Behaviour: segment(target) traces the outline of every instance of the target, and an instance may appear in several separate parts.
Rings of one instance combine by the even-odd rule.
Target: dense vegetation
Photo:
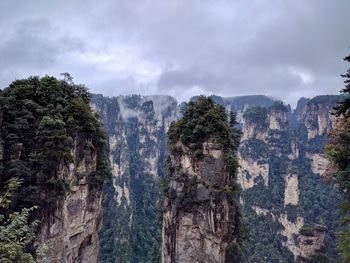
[[[341,75],[344,78],[345,88],[340,91],[345,95],[345,99],[335,107],[335,112],[338,117],[342,115],[347,118],[349,118],[350,112],[350,68],[349,68],[346,73]],[[350,55],[349,55],[344,58],[344,59],[346,62],[350,62]]]
[[[307,140],[307,131],[302,121],[294,119],[293,127],[288,127],[288,131],[284,132],[268,130],[268,141],[253,139],[246,140],[242,143],[239,152],[245,158],[251,158],[262,163],[268,163],[270,168],[269,177],[269,184],[267,188],[259,176],[254,187],[242,192],[244,220],[250,228],[250,239],[243,248],[244,262],[293,262],[293,256],[289,250],[280,243],[287,238],[278,233],[284,228],[279,222],[274,221],[272,216],[257,215],[251,207],[252,203],[267,209],[276,214],[287,213],[289,221],[294,222],[297,216],[303,216],[307,225],[321,224],[326,226],[325,254],[330,262],[337,261],[336,239],[335,234],[337,227],[338,215],[335,206],[338,199],[336,193],[330,185],[325,185],[319,175],[312,172],[310,160],[305,153],[322,153],[326,136],[318,136],[311,140]],[[135,117],[135,113],[125,121],[120,118],[122,110],[118,108],[117,98],[103,98],[99,97],[93,101],[103,111],[102,116],[105,121],[105,128],[110,136],[116,136],[118,143],[117,149],[111,153],[115,163],[122,164],[131,161],[137,164],[126,169],[126,174],[121,177],[115,177],[115,184],[121,186],[126,185],[130,192],[130,204],[128,205],[124,197],[121,201],[121,205],[117,206],[115,200],[117,195],[113,186],[109,184],[105,184],[104,225],[101,234],[101,250],[102,262],[158,262],[160,245],[159,240],[160,223],[153,217],[158,209],[156,194],[159,186],[155,177],[152,178],[144,172],[149,166],[143,163],[144,156],[139,152],[161,152],[164,159],[167,153],[164,126],[155,133],[146,130],[143,123],[147,120],[152,121],[153,110],[150,104],[142,106],[140,96],[124,97],[124,101],[128,106],[125,112],[132,110],[141,115]],[[298,175],[300,195],[298,205],[289,205],[285,208],[283,203],[284,197],[285,175],[288,169]],[[253,109],[256,113],[255,117],[262,115],[261,119],[255,119],[268,129],[267,122],[271,110],[277,110],[286,111],[286,107],[280,104],[274,104],[271,99],[266,100],[267,106],[262,105],[260,100],[253,101],[255,96],[244,101],[261,105],[262,112]],[[299,157],[291,162],[288,157],[291,152],[290,146],[292,142],[298,144]],[[191,198],[193,187],[189,185],[187,195],[183,199],[184,204],[191,204]],[[195,142],[197,133],[188,132],[187,142],[191,142],[191,136]],[[204,158],[200,149],[195,144],[190,146],[197,150],[198,158]],[[320,96],[317,100],[331,107],[332,103]],[[243,108],[245,104],[235,98],[236,105],[231,104],[231,109],[239,105]],[[162,161],[158,161],[158,175],[163,175]],[[224,106],[224,100],[218,96],[212,99]],[[157,137],[156,146],[148,139],[153,136]],[[130,223],[131,215],[141,215]],[[146,142],[140,143],[140,137],[146,136]],[[200,138],[207,136],[198,129]],[[138,231],[134,239],[130,236]],[[171,148],[175,151],[181,150],[176,147]],[[309,100],[300,100],[306,104]],[[137,245],[136,240],[143,242]],[[321,262],[316,259],[310,262]],[[181,128],[177,133],[181,136]]]
[[[241,144],[239,151],[243,159],[251,158],[261,164],[269,164],[269,179],[268,186],[265,186],[261,176],[257,178],[253,187],[242,192],[241,197],[244,202],[243,211],[244,219],[250,230],[250,239],[245,245],[243,251],[245,262],[294,262],[293,254],[281,243],[286,241],[286,237],[280,234],[283,229],[282,225],[274,219],[272,215],[276,216],[286,214],[290,222],[296,222],[297,217],[303,217],[305,223],[311,225],[318,224],[327,226],[325,245],[326,249],[307,262],[333,262],[337,260],[336,235],[338,215],[336,209],[337,195],[330,185],[325,185],[320,175],[313,173],[306,153],[322,153],[325,142],[325,136],[319,136],[309,141],[307,137],[307,130],[303,123],[289,127],[287,131],[270,130],[265,124],[265,129],[261,131],[268,134],[267,139],[263,141],[255,138],[244,140]],[[287,173],[298,175],[298,187],[300,192],[298,205],[284,205],[285,177]],[[250,121],[255,120],[251,123],[266,123],[266,116],[270,114],[271,110],[279,110],[286,113],[287,108],[276,104],[266,108],[255,107],[248,110],[243,116]],[[292,160],[288,158],[291,152],[291,142],[298,143],[298,157]],[[256,213],[251,206],[256,206],[270,213],[266,215]],[[319,97],[318,100],[330,105],[335,102]],[[321,257],[323,261],[318,261]],[[256,128],[261,128],[261,125]]]
[[[241,259],[241,250],[242,242],[245,236],[245,231],[242,224],[241,216],[238,197],[239,192],[239,188],[236,181],[237,177],[238,161],[237,152],[241,135],[240,130],[236,128],[236,118],[235,114],[227,114],[224,107],[217,104],[212,98],[201,96],[194,101],[189,102],[183,110],[183,117],[179,120],[171,124],[168,132],[170,153],[174,156],[180,156],[182,153],[182,148],[180,144],[187,146],[195,159],[200,160],[207,158],[203,152],[203,143],[212,140],[218,143],[224,151],[225,159],[225,169],[229,175],[229,180],[223,189],[215,189],[215,195],[217,199],[222,194],[228,196],[231,204],[235,212],[232,221],[235,226],[232,236],[228,237],[230,242],[227,248],[226,258],[226,262],[239,262]],[[177,204],[178,208],[184,211],[190,211],[195,207],[197,183],[197,177],[190,178],[186,177],[181,179],[185,186],[180,196],[174,195],[173,190],[169,188],[169,182],[177,168],[168,160],[168,172],[163,184],[163,195],[167,197],[172,202]]]
[[[342,212],[342,216],[341,223],[342,227],[338,237],[339,238],[338,245],[343,262],[350,262],[350,113],[350,98],[348,97],[335,107],[335,113],[338,117],[336,128],[329,133],[329,141],[326,148],[326,152],[331,163],[328,168],[328,176],[332,175],[335,186],[339,189],[342,197],[342,201],[339,205]],[[350,96],[350,67],[344,75],[342,75],[344,78],[345,87],[342,91],[345,95]],[[350,62],[350,55],[343,60]]]
[[[252,107],[248,109],[245,111],[244,112],[243,116],[246,121],[250,121],[252,123],[261,125],[264,128],[268,127],[267,126],[267,108],[258,106],[256,107]]]
[[[236,151],[238,148],[241,132],[234,127],[230,127],[229,118],[224,108],[216,103],[209,97],[200,96],[195,102],[191,101],[186,105],[183,116],[180,120],[171,124],[168,133],[169,140],[171,146],[176,144],[178,141],[189,147],[198,157],[202,157],[202,144],[210,138],[217,139],[224,149],[228,154]],[[231,114],[232,118],[232,125],[236,124],[235,116]],[[236,159],[236,169],[238,162]],[[233,173],[237,172],[234,168]]]
[[[104,187],[104,218],[100,236],[101,245],[100,262],[110,263],[114,262],[151,263],[159,262],[161,245],[160,240],[161,223],[157,203],[159,199],[159,185],[156,177],[149,172],[150,166],[146,159],[159,153],[157,174],[162,176],[164,160],[166,152],[165,141],[166,136],[164,127],[157,125],[154,107],[152,101],[143,101],[141,96],[133,95],[118,99],[114,98],[109,99],[95,95],[92,102],[100,109],[104,109],[101,113],[104,117],[104,126],[110,137],[119,139],[117,145],[109,151],[112,163],[121,167],[121,175],[115,174],[113,181],[114,185],[106,183]],[[122,196],[115,190],[116,186],[122,189],[128,189],[128,199]],[[132,114],[124,114],[132,111]],[[116,202],[119,197],[120,201]]]
[[[48,215],[55,209],[59,202],[69,191],[69,184],[59,171],[59,166],[70,164],[74,161],[79,162],[85,155],[96,153],[97,157],[97,171],[87,175],[87,180],[92,194],[97,190],[101,190],[103,181],[109,175],[109,167],[106,155],[106,149],[104,131],[97,115],[93,113],[90,107],[90,95],[85,86],[74,84],[69,76],[64,80],[59,80],[53,77],[32,77],[25,79],[17,80],[12,83],[0,93],[0,120],[1,124],[0,135],[0,189],[4,187],[9,180],[17,178],[21,183],[12,196],[11,205],[0,211],[7,217],[10,212],[16,212],[36,206],[38,207],[31,218],[42,219],[44,215]],[[73,157],[72,150],[75,145],[80,149]]]
[[[24,263],[34,263],[34,259],[32,255],[26,251],[28,246],[35,238],[34,232],[37,222],[35,221],[31,224],[28,223],[29,213],[33,211],[35,207],[30,208],[24,208],[19,212],[10,213],[7,218],[2,214],[0,214],[0,262],[9,263],[13,262]],[[14,191],[16,191],[20,183],[15,177],[9,180],[1,191],[0,200],[0,207],[3,209],[7,209],[11,203],[11,198]]]

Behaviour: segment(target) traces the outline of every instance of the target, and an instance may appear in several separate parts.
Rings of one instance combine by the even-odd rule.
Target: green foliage
[[[316,137],[309,140],[308,141],[306,147],[307,151],[311,153],[322,153],[327,142],[327,137],[326,135],[324,136],[316,136]]]
[[[257,124],[264,128],[266,128],[268,124],[267,121],[267,112],[268,114],[267,108],[259,107],[252,107],[246,110],[243,114],[243,116],[245,120],[255,124]]]
[[[161,247],[160,240],[161,222],[159,216],[160,210],[157,204],[159,197],[159,184],[154,176],[145,171],[145,156],[151,156],[161,145],[165,145],[165,129],[161,128],[157,131],[150,131],[138,121],[132,114],[118,123],[118,116],[123,110],[119,102],[112,99],[101,98],[94,96],[93,101],[98,107],[105,109],[106,114],[103,119],[105,121],[104,126],[111,136],[122,137],[126,140],[117,144],[115,149],[110,152],[113,162],[125,167],[125,174],[113,178],[114,183],[109,182],[104,185],[103,216],[103,224],[100,233],[100,262],[109,263],[115,262],[128,263],[136,263],[140,262],[149,263],[155,263],[160,261],[160,251]],[[143,111],[142,121],[145,120],[151,127],[156,125],[152,102],[143,102],[141,96],[131,95],[122,100],[124,105],[137,111]],[[119,196],[112,184],[122,187],[127,187],[129,191],[129,199],[122,197],[118,206],[115,198]],[[158,174],[162,175],[162,159],[165,155],[164,147],[159,157]],[[138,141],[140,137],[146,138],[142,142]],[[159,145],[155,144],[153,137],[157,139]]]
[[[36,207],[31,208],[24,208],[19,212],[14,212],[7,215],[0,213],[0,262],[9,263],[13,262],[24,263],[34,263],[34,259],[32,255],[26,252],[26,248],[35,238],[34,230],[39,221],[35,221],[29,224],[29,213],[36,209]],[[16,178],[12,178],[6,182],[4,189],[2,189],[3,194],[0,197],[0,207],[5,209],[9,207],[11,203],[11,198],[13,194],[22,183]]]
[[[345,78],[344,82],[345,84],[345,88],[341,90],[342,93],[346,95],[347,95],[347,97],[335,107],[335,112],[338,117],[341,115],[345,116],[346,117],[350,117],[350,96],[349,98],[350,92],[350,68],[349,68],[346,73],[341,75],[344,79]],[[349,55],[344,58],[345,61],[350,62],[350,55]]]
[[[275,102],[269,107],[270,109],[279,111],[288,112],[288,110],[287,106],[284,105],[282,101],[277,101]]]
[[[344,96],[336,95],[319,95],[321,96],[316,96],[308,101],[308,103],[309,105],[314,104],[335,104],[339,102],[342,98]]]
[[[233,127],[229,128],[228,118],[227,114],[222,106],[216,104],[211,98],[202,96],[195,102],[189,102],[184,111],[183,118],[178,121],[171,124],[168,133],[170,144],[174,144],[179,141],[188,146],[194,152],[199,149],[198,156],[203,157],[201,154],[202,145],[208,138],[218,139],[219,143],[224,147],[224,150],[236,150],[238,146],[234,141],[234,137],[238,138],[240,134],[239,130]]]
[[[287,131],[265,130],[269,133],[267,139],[263,141],[252,138],[243,141],[240,148],[240,153],[243,158],[251,158],[259,163],[267,163],[269,167],[269,184],[265,186],[261,176],[256,178],[254,187],[242,191],[241,196],[244,202],[243,216],[248,225],[250,232],[250,239],[244,243],[243,250],[244,259],[248,262],[293,262],[294,258],[290,251],[282,245],[286,238],[278,233],[283,229],[282,225],[272,219],[271,213],[275,216],[286,214],[289,221],[295,222],[298,216],[303,216],[305,224],[325,224],[327,228],[325,242],[325,253],[317,255],[317,258],[326,256],[329,260],[325,262],[336,262],[338,255],[336,247],[336,237],[338,214],[336,210],[337,194],[330,185],[325,185],[321,177],[317,174],[313,174],[309,160],[306,156],[306,152],[320,153],[324,147],[326,137],[317,137],[309,141],[307,138],[306,129],[300,129],[296,126],[289,126]],[[285,177],[288,172],[298,176],[298,187],[300,192],[298,204],[284,206],[285,184]],[[291,153],[290,144],[297,141],[299,157],[291,161],[288,157]],[[256,206],[271,214],[259,215],[250,207]],[[273,110],[272,106],[267,111]],[[261,119],[257,118],[257,122]]]
[[[18,178],[22,183],[13,194],[11,206],[7,208],[5,213],[16,212],[20,213],[21,209],[29,209],[34,206],[38,206],[31,219],[38,218],[53,211],[59,202],[69,190],[69,182],[59,173],[59,169],[75,161],[79,162],[83,158],[91,158],[92,154],[97,154],[97,171],[87,175],[92,198],[95,190],[101,189],[103,181],[109,174],[108,160],[106,156],[105,136],[101,123],[90,107],[90,95],[85,86],[73,84],[71,80],[61,80],[47,76],[42,78],[34,77],[15,81],[0,93],[0,148],[1,152],[0,165],[0,187],[13,178]]]
[[[329,141],[326,147],[326,153],[331,163],[329,171],[333,177],[333,181],[335,185],[340,191],[342,198],[339,208],[341,209],[342,215],[341,223],[342,227],[337,238],[339,238],[338,245],[343,262],[350,262],[350,189],[350,117],[346,113],[344,117],[339,119],[336,128],[329,134]]]
[[[243,111],[247,105],[254,106],[266,107],[270,107],[275,101],[271,98],[264,95],[250,95],[248,96],[239,96],[232,98],[231,106],[231,110],[235,112],[239,111]]]
[[[34,262],[33,256],[29,253],[25,252],[28,245],[33,241],[35,237],[34,230],[36,224],[29,224],[28,222],[29,214],[36,208],[35,207],[31,208],[24,208],[19,212],[15,212],[10,214],[7,220],[4,220],[2,215],[0,215],[0,261],[3,262],[24,262],[22,263]]]
[[[207,182],[202,182],[202,187],[208,189],[215,188],[215,197],[211,198],[212,202],[219,200],[224,196],[228,197],[229,202],[233,206],[234,216],[233,220],[234,230],[228,238],[229,244],[226,255],[226,262],[240,262],[241,258],[241,246],[245,236],[245,232],[241,217],[240,208],[238,198],[240,193],[236,180],[238,166],[237,152],[240,140],[241,133],[237,128],[236,115],[232,113],[228,116],[224,107],[214,102],[212,98],[208,97],[200,96],[186,106],[183,111],[183,118],[171,124],[168,132],[169,142],[169,147],[171,155],[177,158],[181,155],[183,150],[181,145],[188,147],[194,159],[201,160],[205,163],[207,158],[211,159],[203,153],[203,143],[209,141],[213,141],[219,144],[220,149],[223,149],[224,153],[225,170],[230,176],[227,184],[219,189]],[[185,212],[191,212],[198,205],[210,205],[202,200],[197,200],[197,194],[198,186],[197,177],[190,178],[185,174],[175,174],[178,168],[171,164],[170,159],[168,162],[168,171],[167,175],[163,181],[163,197],[166,197],[170,203],[176,204],[178,211]],[[181,192],[177,193],[173,188],[169,186],[171,180],[174,175],[176,176],[176,181],[181,182],[184,186]],[[174,234],[172,229],[168,230]]]
[[[252,138],[248,139],[241,143],[240,150],[241,156],[244,158],[250,158],[254,160],[256,160],[260,158],[266,159],[268,156],[268,145],[263,141],[258,139]]]

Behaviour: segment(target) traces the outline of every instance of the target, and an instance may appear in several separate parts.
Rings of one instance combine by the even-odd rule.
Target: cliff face
[[[335,122],[336,117],[333,115],[331,113],[335,104],[341,98],[338,96],[319,96],[305,102],[300,102],[296,111],[297,119],[303,123],[307,130],[307,134],[308,140],[314,139],[318,136],[322,136],[327,135],[330,130],[333,126]]]
[[[277,246],[275,252],[271,251],[265,255],[274,255],[279,254],[281,258],[290,262],[315,256],[336,255],[334,235],[335,226],[332,222],[337,216],[335,205],[336,196],[329,187],[323,184],[321,177],[328,163],[323,154],[323,148],[327,139],[327,134],[334,124],[333,117],[330,112],[339,96],[320,96],[311,100],[301,99],[295,112],[291,113],[287,108],[272,106],[265,108],[267,110],[252,108],[247,110],[242,114],[243,132],[247,135],[243,135],[240,151],[240,166],[239,181],[243,189],[242,198],[246,214],[254,216],[249,207],[259,216],[248,223],[253,229],[253,233],[260,235],[255,229],[263,228],[259,223],[262,218],[268,218],[269,222],[270,227],[282,228],[276,231],[280,237],[269,238],[270,242],[278,240],[287,250]],[[327,225],[322,227],[322,231],[307,237],[300,233],[304,225],[322,222]],[[259,236],[252,243],[256,242],[255,249],[265,236]],[[324,203],[317,200],[320,198],[330,203],[323,210]],[[329,214],[329,208],[334,212],[333,216]],[[315,216],[315,207],[318,214]]]
[[[9,180],[15,179],[20,183],[11,194],[11,205],[1,208],[1,216],[6,222],[8,214],[21,211],[25,208],[31,211],[27,228],[32,228],[32,221],[38,221],[37,227],[33,230],[35,238],[28,235],[28,245],[24,248],[16,248],[27,250],[35,257],[38,247],[45,251],[45,256],[49,262],[97,262],[99,251],[99,242],[98,233],[100,229],[102,220],[102,185],[109,173],[104,133],[102,125],[97,117],[89,106],[90,94],[83,86],[74,84],[71,80],[60,80],[47,76],[42,78],[36,77],[14,81],[11,85],[0,92],[0,186],[2,190]]]
[[[298,254],[298,261],[301,262],[308,262],[308,260],[318,253],[322,252],[325,248],[324,249],[325,232],[326,230],[324,226],[318,225],[316,225],[309,228],[310,229],[303,228],[301,229],[297,240]]]
[[[110,152],[109,157],[112,170],[112,185],[106,185],[105,189],[104,212],[104,220],[101,238],[101,262],[154,262],[160,258],[160,225],[157,204],[159,197],[159,177],[164,174],[163,168],[167,150],[166,143],[166,132],[171,121],[175,120],[177,113],[177,102],[169,96],[122,96],[115,98],[107,98],[97,95],[93,97],[92,105],[99,112],[108,135]]]
[[[234,215],[234,211],[227,195],[222,192],[222,188],[228,183],[228,175],[224,168],[224,155],[222,147],[216,141],[208,141],[203,144],[205,159],[200,161],[193,157],[193,153],[187,147],[180,143],[176,146],[182,151],[181,156],[170,154],[171,165],[176,171],[169,179],[166,187],[169,187],[170,196],[166,196],[163,203],[162,254],[162,262],[166,263],[181,262],[185,263],[196,262],[220,263],[225,262],[226,249],[235,228]]]
[[[331,186],[323,184],[321,175],[327,163],[322,153],[327,137],[327,133],[333,125],[332,116],[328,113],[340,96],[322,96],[311,99],[301,99],[296,110],[292,112],[288,106],[284,106],[270,98],[263,96],[249,96],[230,98],[213,96],[214,100],[229,110],[237,112],[237,119],[243,133],[239,154],[240,169],[238,179],[243,191],[241,197],[245,219],[251,231],[252,239],[244,251],[247,261],[260,262],[264,257],[265,262],[294,262],[296,258],[304,253],[298,240],[303,236],[299,232],[305,224],[322,224],[326,226],[324,242],[325,249],[321,252],[332,258],[337,259],[335,235],[337,218],[336,206],[337,198]],[[156,251],[159,247],[160,233],[153,229],[159,225],[154,214],[157,209],[159,178],[164,175],[163,166],[167,151],[165,133],[171,120],[178,119],[179,106],[170,97],[138,97],[133,99],[129,97],[107,98],[101,96],[94,99],[94,103],[103,118],[109,137],[111,152],[110,158],[114,172],[114,185],[106,195],[110,197],[104,205],[113,215],[108,215],[115,219],[105,226],[103,233],[108,233],[110,242],[106,248],[113,242],[113,252],[104,252],[108,254],[128,255],[123,259],[138,263],[131,247],[136,245],[137,241],[133,239],[138,232],[152,240],[155,236],[157,241],[152,244],[143,240],[141,250]],[[193,168],[192,159],[188,157],[177,163],[192,176],[199,176],[200,171]],[[137,196],[152,196],[149,202],[147,212],[143,207],[145,203],[137,200]],[[307,255],[318,254],[319,250],[310,246]],[[144,262],[152,262],[149,254],[143,253]],[[147,101],[154,106],[147,108],[142,105]],[[114,262],[123,262],[118,256]],[[179,185],[171,185],[180,191]],[[160,105],[156,111],[154,104]],[[254,110],[257,105],[261,108]],[[140,170],[148,171],[143,174]],[[111,232],[106,230],[115,229]]]
[[[80,262],[93,263],[98,262],[99,248],[99,239],[98,234],[101,227],[102,219],[102,193],[101,189],[91,189],[88,183],[88,176],[96,172],[97,166],[97,153],[86,146],[88,142],[78,137],[74,139],[74,146],[71,150],[74,161],[68,165],[62,162],[58,168],[58,174],[59,178],[63,178],[69,185],[70,191],[58,204],[53,213],[48,215],[43,216],[41,226],[36,241],[36,246],[46,245],[48,248],[47,257],[52,263],[67,262]]]
[[[228,116],[224,108],[215,104],[211,98],[201,96],[194,102],[190,102],[183,112],[182,118],[171,124],[168,132],[169,144],[169,157],[167,163],[167,174],[163,181],[162,198],[163,221],[162,236],[162,263],[178,263],[202,262],[209,263],[240,262],[241,255],[239,251],[242,237],[241,215],[238,206],[239,188],[236,182],[237,169],[238,165],[237,153],[240,131],[231,124],[235,122],[233,115],[229,124]]]

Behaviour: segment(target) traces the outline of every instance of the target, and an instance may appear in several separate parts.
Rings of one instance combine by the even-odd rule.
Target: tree
[[[14,81],[0,93],[0,190],[6,188],[6,182],[11,182],[12,188],[0,200],[4,204],[10,200],[8,195],[12,196],[11,205],[0,208],[0,212],[3,216],[0,222],[2,226],[0,241],[5,242],[2,249],[6,250],[8,242],[17,250],[34,253],[31,226],[35,219],[44,220],[52,214],[69,191],[70,182],[61,171],[64,164],[65,168],[74,161],[80,162],[84,156],[96,156],[96,170],[85,175],[89,188],[89,198],[93,198],[96,192],[101,191],[104,179],[110,175],[107,155],[106,140],[101,122],[90,106],[90,94],[85,86],[73,84],[71,76],[65,74],[65,80],[59,80],[53,77],[46,76],[42,78],[34,77]],[[13,178],[17,178],[21,183],[13,187]],[[16,258],[8,262],[19,262],[18,255],[14,255]],[[28,255],[25,262],[32,262]],[[12,232],[21,228],[21,233]],[[21,234],[26,235],[19,238],[19,242],[17,238]],[[81,179],[77,172],[77,180]]]
[[[337,104],[339,105],[335,107],[336,115],[337,116],[343,115],[345,117],[349,117],[350,115],[350,97],[346,98],[341,102]],[[350,95],[350,68],[349,68],[346,73],[341,75],[344,79],[345,78],[344,82],[345,84],[345,88],[341,90],[341,92],[347,95]],[[350,55],[349,55],[344,58],[345,61],[350,62]]]
[[[164,200],[171,200],[168,202],[163,202],[163,212],[168,210],[177,211],[176,214],[171,215],[172,220],[177,217],[183,212],[197,213],[197,206],[209,205],[208,200],[220,207],[224,197],[227,198],[230,207],[227,218],[228,222],[234,226],[233,228],[224,230],[225,236],[224,242],[228,243],[227,250],[225,253],[225,262],[240,262],[242,258],[241,252],[241,248],[243,241],[246,237],[243,225],[239,202],[239,197],[240,189],[237,183],[238,163],[238,158],[237,154],[241,133],[236,127],[237,123],[235,114],[228,115],[224,107],[216,103],[211,97],[199,96],[196,100],[188,103],[185,108],[181,119],[171,124],[168,131],[170,156],[167,161],[168,169],[168,173],[164,179],[162,192]],[[221,177],[224,181],[224,185],[220,185],[205,179],[195,176],[192,177],[184,172],[178,172],[179,165],[176,161],[172,161],[172,156],[175,159],[181,157],[182,151],[188,151],[193,161],[199,161],[208,162],[212,157],[206,153],[204,145],[207,142],[213,142],[222,150],[224,157],[224,172],[229,176]],[[209,198],[205,200],[198,200],[197,193],[200,179],[203,187],[208,187],[207,189]],[[165,224],[165,231],[170,239],[176,235],[176,226]],[[182,189],[178,192],[170,187],[170,181],[181,182],[183,185]],[[197,252],[197,260],[201,261],[205,255],[199,255]],[[173,255],[170,248],[169,255]]]
[[[34,230],[39,221],[35,221],[30,224],[28,218],[31,212],[37,208],[33,207],[31,208],[24,208],[19,212],[14,212],[7,216],[1,212],[0,215],[0,262],[8,263],[12,262],[27,263],[35,262],[33,256],[29,253],[26,252],[26,248],[35,238]],[[11,203],[12,194],[17,190],[21,183],[17,178],[11,178],[7,183],[4,190],[4,194],[0,198],[0,207],[5,210]]]
[[[338,118],[337,120],[336,127],[330,132],[328,144],[326,146],[326,153],[330,162],[326,172],[327,172],[326,176],[331,177],[335,185],[340,191],[343,200],[339,206],[342,212],[342,217],[341,221],[342,229],[339,233],[338,238],[338,245],[341,256],[343,262],[350,262],[350,98],[345,98],[345,100],[338,104],[335,108],[335,113]],[[345,78],[345,87],[341,92],[350,96],[350,67],[345,74],[340,76]],[[343,60],[350,62],[350,55]]]

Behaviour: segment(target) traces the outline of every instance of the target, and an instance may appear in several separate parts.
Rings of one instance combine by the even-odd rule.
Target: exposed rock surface
[[[19,182],[15,189],[11,189],[11,206],[2,207],[1,216],[1,225],[7,225],[11,220],[16,234],[12,237],[4,237],[19,241],[18,247],[12,247],[14,258],[9,258],[3,253],[6,249],[1,251],[1,261],[12,262],[33,262],[29,257],[23,257],[23,250],[32,254],[34,258],[44,256],[47,260],[39,259],[35,261],[41,262],[62,263],[60,262],[75,263],[82,262],[93,263],[98,262],[99,250],[99,232],[102,220],[102,185],[104,180],[109,174],[103,130],[99,121],[89,107],[89,92],[81,85],[76,85],[70,80],[60,80],[47,76],[42,78],[34,77],[15,81],[2,91],[0,91],[0,185],[2,190],[8,180],[15,180]],[[16,216],[15,221],[10,215],[14,213],[21,213],[20,217]],[[26,215],[24,208],[28,210],[29,216]],[[31,227],[34,232],[32,237]],[[39,251],[45,254],[39,255]]]
[[[304,224],[304,218],[302,217],[297,217],[295,221],[290,221],[288,218],[287,214],[282,214],[277,217],[278,222],[283,226],[283,230],[280,233],[287,238],[287,240],[282,242],[292,253],[293,254],[295,259],[300,255],[299,249],[295,240],[295,236],[297,236],[298,235],[300,230]]]
[[[240,170],[238,178],[246,198],[241,200],[245,207],[250,207],[255,210],[257,216],[267,217],[260,220],[273,220],[283,230],[272,230],[275,236],[284,236],[277,243],[282,243],[290,254],[292,259],[302,253],[294,239],[298,238],[298,233],[303,223],[317,223],[315,216],[297,211],[294,219],[289,213],[295,212],[298,207],[304,208],[306,203],[320,198],[317,193],[304,185],[311,176],[322,173],[325,164],[321,154],[326,140],[327,132],[332,128],[333,120],[329,112],[339,97],[335,96],[329,99],[326,95],[314,99],[300,99],[296,110],[292,112],[289,107],[273,107],[275,100],[264,96],[248,96],[229,98],[214,96],[215,100],[229,110],[237,112],[237,119],[243,132],[240,153]],[[118,215],[114,223],[118,228],[114,237],[116,247],[125,249],[120,254],[129,253],[132,238],[130,232],[135,226],[135,218],[138,214],[144,217],[148,215],[142,214],[134,201],[136,179],[148,174],[152,175],[151,180],[158,182],[159,177],[163,176],[163,165],[167,150],[166,146],[165,133],[171,120],[175,120],[179,115],[179,110],[182,106],[177,104],[175,100],[168,97],[159,96],[143,97],[138,96],[134,97],[105,98],[101,96],[94,99],[95,105],[104,120],[105,126],[108,133],[111,151],[110,156],[113,172],[114,200],[112,205],[108,206],[109,211],[116,207]],[[244,112],[256,105],[267,109],[266,119],[261,123],[244,118]],[[184,154],[179,162],[184,171],[193,176],[198,175],[198,169],[189,155]],[[210,192],[205,184],[200,184],[196,193],[198,200],[206,200]],[[141,161],[137,164],[145,173],[136,172],[131,169],[136,160],[130,156],[137,156]],[[193,219],[190,215],[184,215],[183,230],[188,228],[188,222]],[[263,199],[274,203],[265,206],[259,203],[253,203],[258,199]],[[305,167],[297,172],[289,173],[288,167]],[[175,190],[181,188],[181,184],[173,181],[172,186]],[[276,254],[283,250],[274,243]],[[305,194],[306,188],[311,196],[306,200]],[[325,235],[333,235],[332,230],[328,229]],[[317,181],[319,189],[326,186]],[[219,156],[219,152],[211,151],[215,156]],[[158,183],[147,187],[158,187]],[[131,150],[135,142],[135,150]],[[316,184],[314,178],[311,184]],[[257,152],[258,147],[263,150]],[[156,198],[152,203],[156,204]]]
[[[326,230],[324,226],[318,225],[317,226],[313,226],[311,230],[305,231],[301,231],[301,233],[298,237],[297,243],[298,247],[298,254],[301,258],[301,262],[305,261],[302,259],[307,259],[316,254],[316,252],[321,252],[324,250],[324,246],[325,232]]]
[[[335,102],[339,100],[339,96],[330,96],[327,102],[321,95],[310,100],[306,103],[301,103],[297,109],[297,118],[302,121],[307,129],[307,135],[309,140],[315,138],[319,136],[327,135],[331,128],[334,126],[336,118],[331,113],[333,109]]]
[[[334,97],[329,101],[324,97],[317,97],[311,100],[303,99],[299,101],[297,110],[293,113],[285,111],[280,107],[271,106],[267,111],[265,118],[262,110],[249,115],[241,114],[243,126],[243,133],[240,151],[240,165],[238,180],[243,190],[251,192],[242,192],[242,201],[246,207],[249,203],[244,199],[252,197],[259,188],[259,194],[270,195],[271,185],[278,185],[284,188],[283,207],[275,200],[273,205],[265,205],[258,197],[254,198],[258,203],[250,203],[252,209],[259,216],[268,218],[284,227],[278,233],[285,237],[280,242],[292,253],[294,261],[303,257],[308,258],[319,253],[324,253],[319,248],[324,246],[325,229],[322,235],[315,235],[312,245],[307,247],[306,243],[311,241],[298,232],[310,218],[305,218],[303,214],[297,211],[297,207],[302,205],[300,198],[301,191],[299,177],[306,174],[294,171],[296,167],[300,168],[305,159],[310,164],[310,172],[316,175],[322,175],[326,168],[328,162],[322,153],[327,134],[334,125],[333,116],[329,113],[334,105]],[[273,174],[277,167],[279,174]],[[283,169],[281,163],[285,164]]]
[[[316,153],[306,153],[306,157],[310,159],[311,161],[311,168],[313,172],[313,173],[321,175],[323,175],[326,170],[327,166],[329,162],[325,155],[326,154]]]
[[[287,204],[296,205],[298,204],[299,198],[298,178],[299,177],[295,174],[287,174],[287,176],[285,178],[285,188],[284,203],[285,207]]]
[[[182,151],[181,156],[170,155],[172,165],[175,167],[176,171],[170,178],[168,186],[174,199],[170,196],[165,198],[163,207],[162,254],[162,262],[167,263],[173,263],[177,262],[186,263],[221,263],[225,262],[226,249],[228,245],[229,239],[233,232],[235,227],[233,219],[235,212],[227,194],[223,193],[223,188],[228,182],[228,175],[225,171],[223,150],[218,143],[212,141],[210,142],[205,142],[203,146],[205,156],[204,160],[199,161],[194,157],[192,152],[185,146],[179,143],[177,147],[181,147]]]
[[[108,231],[113,233],[110,238],[102,240],[102,254],[101,262],[104,262],[104,254],[110,261],[112,257],[115,262],[155,262],[159,255],[153,252],[158,250],[160,246],[160,227],[157,215],[157,206],[159,186],[158,182],[163,173],[164,162],[166,155],[166,133],[171,121],[175,120],[178,114],[176,99],[169,96],[147,96],[143,97],[135,95],[129,96],[120,96],[116,98],[107,98],[100,95],[95,95],[92,100],[93,106],[102,118],[109,140],[109,157],[112,173],[112,187],[107,186],[105,190],[106,195],[104,212],[108,220],[104,221],[103,231]],[[145,227],[145,218],[148,223]],[[111,253],[111,247],[113,247],[113,253]]]
[[[45,245],[48,247],[47,258],[53,263],[70,262],[93,263],[98,262],[99,248],[99,240],[98,233],[100,229],[102,221],[102,191],[90,188],[88,184],[88,176],[96,171],[96,153],[91,149],[88,153],[85,148],[87,141],[82,141],[76,138],[72,152],[74,163],[67,165],[62,162],[58,170],[58,176],[65,179],[69,183],[70,189],[69,193],[59,203],[53,214],[43,217],[41,227],[36,240],[36,245]]]
[[[262,160],[255,160],[248,158],[240,158],[240,166],[238,176],[238,181],[240,184],[243,190],[251,188],[255,185],[256,180],[260,177],[263,181],[265,186],[268,186],[269,174],[269,164],[266,162]]]
[[[270,130],[274,130],[285,131],[288,127],[288,112],[286,111],[272,110],[269,114],[269,128]]]

